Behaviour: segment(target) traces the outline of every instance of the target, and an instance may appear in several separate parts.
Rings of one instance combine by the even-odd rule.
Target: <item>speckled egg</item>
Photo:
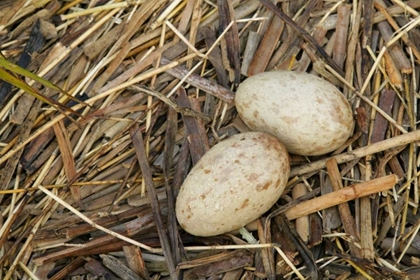
[[[213,146],[198,162],[189,173],[180,190],[176,203],[176,214],[179,224],[189,233],[198,236],[213,236],[228,232],[239,228],[254,220],[271,208],[281,195],[287,183],[290,170],[288,151],[274,136],[260,132],[249,132],[235,135]]]
[[[272,71],[258,74],[247,79],[241,83],[237,90],[235,100],[237,110],[240,116],[251,130],[265,132],[275,136],[284,144],[290,153],[307,156],[324,155],[342,146],[352,133],[353,125],[353,116],[351,108],[347,100],[339,90],[327,81],[308,73],[288,71]]]

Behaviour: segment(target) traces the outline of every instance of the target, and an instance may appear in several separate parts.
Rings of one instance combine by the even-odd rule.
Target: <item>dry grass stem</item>
[[[420,131],[407,132],[408,133],[391,138],[348,152],[338,155],[334,156],[335,160],[339,163],[347,162],[380,152],[394,148],[395,148],[419,141],[420,139]],[[301,175],[318,170],[325,167],[328,160],[328,158],[317,161],[297,167],[292,168],[290,175],[291,178],[297,175]]]
[[[119,8],[123,8],[128,7],[128,4],[125,0],[125,2],[121,2],[117,3],[109,4],[102,6],[87,9],[64,15],[61,15],[61,19],[64,21],[65,20],[71,19],[73,18],[82,16],[96,13],[108,10]]]
[[[62,205],[67,209],[71,211],[77,216],[94,227],[112,236],[116,237],[129,243],[152,252],[157,252],[154,248],[145,245],[135,241],[122,235],[112,231],[97,224],[88,218],[76,209],[67,203],[57,196],[46,189],[40,185],[39,184],[38,188],[50,197]]]

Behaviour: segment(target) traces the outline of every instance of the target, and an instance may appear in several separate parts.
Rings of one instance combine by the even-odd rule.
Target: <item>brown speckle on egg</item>
[[[271,71],[252,76],[241,83],[237,90],[235,97],[236,108],[244,123],[248,125],[251,130],[265,132],[275,136],[285,145],[289,152],[307,156],[322,155],[334,151],[346,142],[353,130],[353,115],[350,105],[343,95],[335,86],[320,78],[304,72],[282,71]],[[253,96],[258,96],[260,100],[256,103]]]
[[[272,184],[271,180],[270,182],[267,182],[263,184],[257,184],[256,188],[258,192],[259,191],[263,191],[268,189]]]
[[[286,149],[275,137],[265,133],[257,132],[248,132],[233,136],[219,143],[210,149],[198,162],[184,181],[176,202],[176,215],[180,225],[191,234],[199,236],[209,236],[221,234],[241,227],[258,218],[273,206],[281,195],[287,183],[290,170],[289,157]],[[206,172],[206,170],[218,170],[215,172]],[[204,166],[204,169],[197,166]]]
[[[241,207],[241,209],[243,209],[249,205],[249,201],[251,201],[249,199],[245,199],[242,204]]]

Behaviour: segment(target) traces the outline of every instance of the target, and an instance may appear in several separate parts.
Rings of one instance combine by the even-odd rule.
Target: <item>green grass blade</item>
[[[55,100],[48,97],[40,93],[32,87],[30,86],[26,83],[0,67],[0,79],[15,86],[28,93],[45,103],[46,103],[57,109],[58,111],[62,112],[62,110],[70,112],[77,115],[81,117],[81,115],[70,108],[60,103]]]
[[[18,74],[29,78],[41,84],[46,87],[59,92],[63,94],[72,100],[85,105],[85,106],[89,106],[89,105],[82,101],[74,97],[59,87],[47,80],[42,78],[35,74],[15,64],[10,62],[2,55],[0,55],[0,67],[2,67],[14,73],[14,74]]]

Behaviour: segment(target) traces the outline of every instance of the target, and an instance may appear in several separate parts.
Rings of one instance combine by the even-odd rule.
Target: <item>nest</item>
[[[420,49],[418,1],[351,1],[187,0],[123,1],[8,0],[0,2],[0,46],[3,57],[0,67],[0,146],[0,206],[2,215],[0,231],[0,278],[5,279],[360,279],[380,279],[419,278],[420,226],[418,210],[419,199],[418,182],[419,170],[417,121]],[[174,208],[177,193],[192,166],[214,145],[227,137],[247,130],[234,108],[234,93],[239,83],[249,76],[272,70],[304,71],[321,77],[339,88],[352,105],[356,122],[353,134],[343,147],[329,155],[314,157],[291,156],[292,167],[288,185],[279,201],[250,228],[213,237],[198,237],[188,234],[177,224]]]

